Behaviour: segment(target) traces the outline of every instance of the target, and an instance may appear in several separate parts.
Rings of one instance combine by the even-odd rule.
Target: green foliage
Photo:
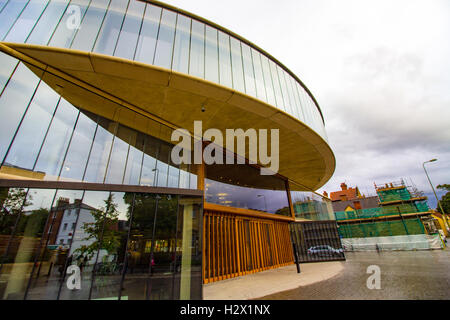
[[[27,196],[27,191],[22,188],[1,188],[0,193],[1,214],[0,219],[0,234],[10,234],[14,226],[17,219],[22,213],[22,206],[26,207],[32,204],[31,202],[32,198],[31,195]]]
[[[83,229],[88,236],[82,240],[88,241],[90,245],[83,245],[74,252],[75,256],[83,257],[88,260],[92,259],[99,249],[105,249],[110,254],[115,254],[120,246],[120,241],[121,237],[120,233],[115,230],[117,226],[119,213],[117,209],[118,205],[114,201],[114,197],[111,193],[105,201],[104,199],[105,206],[99,209],[95,209],[90,212],[94,219],[94,222],[83,224]]]
[[[450,184],[444,184],[442,185],[438,185],[437,188],[440,189],[446,190],[448,192],[444,195],[443,195],[440,201],[442,208],[446,214],[450,214]],[[437,211],[441,213],[442,213],[441,209],[438,205]]]

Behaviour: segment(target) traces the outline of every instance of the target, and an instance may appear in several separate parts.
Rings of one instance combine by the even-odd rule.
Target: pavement
[[[204,300],[247,300],[251,299],[280,300],[392,300],[400,299],[413,300],[450,300],[450,248],[439,250],[380,252],[346,252],[346,261],[332,262],[306,263],[300,264],[302,273],[298,274],[295,265],[280,268],[216,282],[204,285]],[[369,278],[375,274],[367,271],[374,266],[380,269],[379,288],[369,288],[367,284]]]
[[[385,252],[352,252],[346,253],[347,260],[343,271],[336,276],[323,281],[262,297],[260,299],[273,300],[450,300],[450,249],[441,250],[407,251]],[[368,279],[374,275],[372,272],[368,273],[369,266],[378,266],[380,273],[379,289],[375,288],[370,289],[367,285]],[[374,284],[370,279],[369,283]]]
[[[255,299],[283,291],[294,289],[300,286],[305,286],[332,278],[343,272],[345,262],[340,261],[338,262],[319,262],[315,263],[301,264],[301,274],[297,273],[297,269],[295,264],[287,266],[238,277],[215,282],[204,285],[203,296],[204,300],[244,300]]]

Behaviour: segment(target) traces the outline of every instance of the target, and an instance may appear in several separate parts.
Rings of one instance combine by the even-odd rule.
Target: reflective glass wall
[[[202,299],[201,261],[201,241],[202,197],[167,194],[60,189],[12,188],[1,187],[0,192],[1,211],[0,216],[0,299],[61,300],[85,300],[148,299],[152,300],[171,299]]]
[[[97,183],[197,189],[197,177],[190,172],[192,168],[187,165],[178,166],[172,163],[170,155],[173,145],[142,132],[157,133],[163,130],[160,123],[131,112],[110,103],[107,110],[102,106],[103,101],[98,99],[91,105],[92,109],[108,115],[108,119],[72,105],[51,88],[23,64],[18,63],[0,98],[0,178],[12,179],[27,178],[42,180],[79,181]],[[139,128],[139,131],[122,124],[124,121]],[[27,101],[27,92],[31,94],[31,99]],[[110,119],[118,119],[120,123]]]
[[[137,61],[162,67],[204,79],[237,90],[274,106],[305,123],[327,141],[323,120],[318,107],[308,92],[291,74],[265,54],[236,37],[203,22],[152,3],[135,0],[10,0],[0,2],[0,40],[10,42],[26,43],[44,45],[90,51]],[[4,86],[17,64],[8,57],[1,56],[0,89]],[[24,109],[32,94],[32,83],[22,94],[22,99],[16,103]]]
[[[232,207],[255,210],[263,212],[278,214],[291,217],[285,180],[275,175],[261,175],[259,169],[248,164],[215,164],[206,166],[205,193],[205,202]],[[231,155],[227,151],[227,156]]]
[[[323,220],[336,220],[334,213],[330,200],[312,192],[291,191],[291,197],[293,205],[294,212],[297,219],[318,221]]]

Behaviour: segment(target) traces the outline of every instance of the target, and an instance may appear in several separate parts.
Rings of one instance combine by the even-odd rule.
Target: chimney
[[[70,200],[68,199],[70,198],[66,198],[60,197],[57,201],[57,207],[60,207],[69,205]]]
[[[323,196],[328,197],[328,193],[325,191],[323,191]]]
[[[347,189],[347,185],[345,183],[341,183],[341,187],[342,191],[348,190]]]

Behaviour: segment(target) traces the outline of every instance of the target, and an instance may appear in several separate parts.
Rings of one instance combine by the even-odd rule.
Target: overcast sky
[[[254,43],[274,56],[298,76],[316,97],[324,115],[329,142],[335,154],[337,164],[335,173],[328,183],[318,191],[335,191],[340,189],[340,183],[346,181],[349,186],[358,186],[363,193],[374,194],[373,183],[398,181],[402,178],[412,182],[429,196],[430,206],[436,203],[422,167],[422,162],[438,157],[438,162],[427,164],[429,174],[434,185],[450,183],[450,0],[395,1],[389,0],[364,1],[360,0],[280,0],[276,1],[240,0],[217,1],[205,0],[164,0],[170,4],[201,16],[227,28]]]

